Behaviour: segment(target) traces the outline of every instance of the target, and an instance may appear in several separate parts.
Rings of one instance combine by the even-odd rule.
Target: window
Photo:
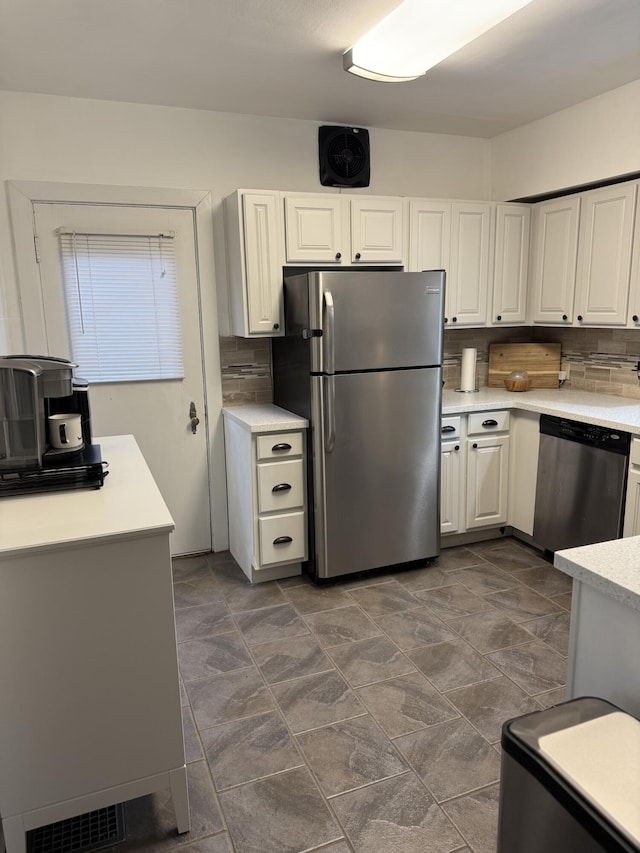
[[[59,229],[66,309],[72,359],[78,364],[77,374],[93,383],[172,379],[183,378],[182,343],[178,302],[177,276],[173,234],[135,235],[77,233]]]

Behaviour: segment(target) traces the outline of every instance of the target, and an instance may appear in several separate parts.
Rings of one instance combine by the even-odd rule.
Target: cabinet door
[[[529,248],[530,210],[529,205],[519,205],[499,204],[496,208],[496,226],[492,322],[497,325],[512,324],[524,324],[526,320],[526,302]]]
[[[575,304],[576,319],[582,324],[611,325],[626,325],[630,280],[632,237],[637,185],[621,184],[586,193],[582,196],[578,247],[577,286]]]
[[[491,220],[491,205],[487,203],[454,203],[452,205],[452,227],[450,273],[448,280],[449,300],[448,318],[450,323],[456,326],[467,325],[484,325],[487,319],[487,306]]]
[[[409,256],[408,271],[413,272],[442,269],[446,271],[447,277],[445,291],[445,324],[450,316],[449,308],[449,279],[451,236],[451,203],[444,201],[419,200],[410,202],[409,215],[410,230],[409,239]]]
[[[285,230],[286,258],[288,262],[317,263],[349,263],[350,257],[348,215],[345,211],[346,201],[340,196],[334,195],[312,196],[285,196]]]
[[[460,441],[443,442],[441,449],[440,487],[440,529],[442,534],[458,532],[461,528],[460,505],[460,494],[462,467],[461,463],[462,457]]]
[[[282,260],[279,250],[281,229],[280,220],[281,214],[277,192],[267,194],[246,194],[242,196],[245,251],[245,273],[247,324],[244,334],[283,333]],[[234,320],[234,333],[239,333]]]
[[[385,263],[402,264],[404,260],[404,202],[400,199],[359,199],[351,199],[350,205],[351,221],[351,261],[357,263]]]
[[[571,324],[573,317],[573,306],[576,276],[578,233],[578,222],[580,199],[576,195],[541,203],[534,206],[534,246],[532,254],[532,274],[530,282],[531,298],[531,318],[534,323],[551,324]]]
[[[506,523],[507,512],[509,436],[492,436],[467,440],[467,509],[466,528],[473,528]]]

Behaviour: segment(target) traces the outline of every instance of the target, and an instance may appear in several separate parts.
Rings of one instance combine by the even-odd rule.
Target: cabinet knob
[[[633,322],[638,322],[639,320],[639,316],[634,314],[632,318]]]
[[[279,329],[279,323],[275,323],[273,326],[274,331]]]
[[[453,323],[456,323],[457,321],[457,317],[453,317],[452,320]]]
[[[500,321],[502,320],[502,316],[501,315],[497,315],[496,319],[498,320],[496,321]]]
[[[577,318],[577,320],[581,322],[583,320],[583,316],[582,315],[578,315]]]
[[[565,321],[568,319],[568,316],[565,314],[562,315],[562,320]]]
[[[341,254],[339,251],[337,254],[336,252],[335,258],[336,260],[340,260],[341,258]]]
[[[477,449],[478,446],[477,443],[473,443],[472,445],[473,449]]]
[[[448,318],[446,317],[444,317],[444,322],[445,324],[448,323]]]
[[[355,254],[355,260],[357,260],[357,261],[361,259],[361,253],[359,252]]]
[[[460,447],[459,445],[456,445],[454,448],[455,451],[459,451]]]

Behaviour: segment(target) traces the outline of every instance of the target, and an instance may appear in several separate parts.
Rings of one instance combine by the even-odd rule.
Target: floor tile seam
[[[392,779],[397,779],[404,776],[411,775],[416,776],[415,771],[410,766],[406,766],[406,768],[398,773],[389,775],[382,778],[368,781],[358,786],[329,795],[322,794],[323,796],[328,803],[332,803],[332,801],[357,791],[363,791],[380,783],[388,781]]]
[[[483,734],[478,727],[465,713],[461,711],[457,708],[454,709],[458,712],[459,717],[455,719],[460,718],[470,725],[473,729],[488,745],[493,747],[497,743],[500,741],[492,741]],[[444,721],[447,722],[452,722],[455,720]]]
[[[412,761],[408,757],[403,756],[409,767],[436,804],[442,809],[442,804],[448,800],[467,795],[481,789],[489,786],[486,783],[466,791],[441,800],[439,800],[435,792],[430,787],[427,781],[421,777],[421,775]],[[489,748],[493,746],[490,744],[483,738]],[[499,782],[499,770],[498,772],[498,780]],[[490,784],[495,784],[495,782],[491,782]]]
[[[327,807],[329,813],[335,824],[342,833],[344,839],[348,838],[344,828],[331,807],[326,796],[324,794],[313,770],[305,758],[305,763],[300,766],[307,770],[312,782],[320,797]],[[241,785],[235,786],[238,788],[245,786],[254,785],[263,780],[247,781]],[[297,767],[282,771],[278,774],[272,774],[272,777],[278,775],[283,775],[301,768]],[[341,839],[334,839],[325,844],[325,849],[328,845],[338,843]],[[299,853],[308,853],[315,848],[307,848]],[[231,833],[229,832],[230,837],[232,841]],[[222,802],[220,806],[222,810]]]
[[[296,743],[295,745],[301,759],[300,763],[269,773],[251,778],[234,784],[219,788],[215,786],[215,779],[214,782],[214,789],[217,794],[223,794],[243,787],[246,785],[265,781],[293,770],[304,768],[309,768]],[[213,779],[213,770],[210,765],[210,771]]]
[[[244,640],[241,633],[237,627],[234,627],[229,630],[221,631],[219,633],[203,636],[190,637],[179,640],[176,637],[176,645],[179,646],[189,642],[195,642],[197,641],[211,639],[223,636],[227,634],[238,634]]]
[[[318,731],[321,729],[339,725],[353,719],[359,719],[363,716],[368,716],[372,724],[385,741],[392,747],[393,753],[401,764],[408,770],[407,761],[397,747],[393,743],[374,716],[367,710],[366,714],[360,715],[344,720],[337,721],[323,726],[317,727],[310,731]],[[389,775],[379,779],[368,782],[363,786],[356,786],[355,788],[346,790],[339,793],[347,793],[353,790],[358,790],[362,787],[389,779],[404,774],[407,770],[403,770]],[[299,749],[304,757],[309,769],[313,771],[312,765],[306,755],[303,747],[299,744]],[[322,787],[318,780],[318,785],[326,800],[339,795],[338,793],[331,795],[324,794]],[[308,732],[302,732],[294,736],[297,743],[297,738]]]
[[[394,614],[386,614],[382,616],[374,617],[370,617],[386,637],[401,651],[406,652],[414,649],[402,649],[383,626],[379,624],[379,620],[385,619],[391,616],[398,616],[408,611],[404,611]],[[448,625],[438,616],[429,609],[427,605],[423,603],[422,608],[412,608],[410,612],[414,612],[415,609],[423,609],[427,610],[429,616],[434,618],[443,630],[450,630]],[[423,646],[417,646],[414,648],[420,648]]]
[[[530,618],[541,618],[541,617],[563,612],[565,609],[555,602],[553,602],[551,598],[542,594],[523,584],[521,584],[506,590],[498,591],[490,593],[486,593],[481,596],[480,597],[486,600],[487,597],[493,595],[499,595],[504,592],[509,592],[520,587],[526,590],[530,590],[548,601],[549,603],[554,605],[554,609],[546,613],[542,613]],[[492,602],[486,602],[490,604]]]
[[[183,678],[183,683],[186,687],[187,684],[192,684],[196,682],[201,682],[210,679],[217,678],[221,678],[227,675],[236,674],[245,670],[256,668],[255,665],[248,665],[240,668],[217,673],[186,680]]]
[[[249,642],[241,628],[238,628],[239,633],[241,634],[246,645],[250,648],[254,648],[276,642],[283,642],[287,640],[294,640],[303,637],[314,636],[312,631],[307,628],[303,633],[281,637],[276,637],[258,642]]]
[[[394,648],[398,651],[411,667],[411,671],[393,676],[385,677],[377,681],[367,682],[363,684],[354,685],[340,666],[333,658],[331,658],[335,667],[346,682],[352,691],[364,687],[390,680],[395,677],[400,677],[403,675],[410,675],[419,671],[418,667],[414,664],[402,650],[397,647],[395,643],[388,638],[387,638]],[[351,646],[355,644],[342,644],[345,646]]]
[[[543,640],[532,635],[532,640],[519,644],[515,644],[501,649],[486,653],[483,657],[488,657],[492,654],[495,654],[513,649],[514,651],[519,650],[526,646],[541,646],[549,650],[554,655],[562,659],[566,664],[566,657],[556,650],[549,644]],[[500,665],[494,663],[495,667]]]

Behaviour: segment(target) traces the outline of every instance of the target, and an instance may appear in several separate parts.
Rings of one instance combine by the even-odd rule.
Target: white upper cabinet
[[[317,263],[330,264],[387,263],[399,265],[404,264],[404,204],[403,199],[367,197],[350,198],[343,195],[327,195],[284,194],[285,212],[286,258],[288,263]]]
[[[238,190],[224,201],[231,318],[231,330],[234,335],[247,337],[283,334],[283,322],[282,269],[284,262],[284,248],[280,194],[276,191],[247,191]]]
[[[487,322],[487,300],[488,292],[492,207],[490,203],[478,202],[452,202],[451,251],[448,281],[448,322],[454,326],[483,325]]]
[[[451,242],[451,202],[435,200],[415,200],[410,202],[409,213],[410,230],[409,249],[409,271],[419,272],[427,270],[443,269],[448,271]]]
[[[532,269],[529,283],[531,319],[533,323],[567,325],[572,323],[575,286],[580,200],[579,196],[568,196],[535,205],[533,216],[533,250],[531,256]]]
[[[348,217],[348,209],[344,197],[337,195],[284,195],[286,259],[288,263],[301,263],[346,264],[350,263],[350,239]]]
[[[498,204],[496,208],[496,222],[492,311],[491,322],[496,325],[524,324],[526,320],[526,305],[528,270],[530,221],[530,205]]]
[[[404,243],[405,239],[404,218],[405,204],[402,199],[386,198],[382,199],[359,197],[350,201],[351,243],[351,262],[356,263],[387,263],[399,265],[403,264],[405,259]]]
[[[636,203],[635,229],[632,254],[630,284],[630,290],[628,312],[628,321],[627,325],[631,328],[640,328],[640,191],[638,189]]]
[[[581,324],[606,325],[625,325],[627,321],[627,311],[630,281],[632,242],[637,184],[619,184],[582,194],[578,247],[577,282],[575,305],[575,320]]]
[[[410,214],[409,271],[420,271],[434,269],[443,269],[447,272],[445,310],[445,323],[452,327],[469,325],[478,326],[486,324],[490,252],[492,204],[482,202],[456,202],[428,200],[415,200],[410,203]]]

